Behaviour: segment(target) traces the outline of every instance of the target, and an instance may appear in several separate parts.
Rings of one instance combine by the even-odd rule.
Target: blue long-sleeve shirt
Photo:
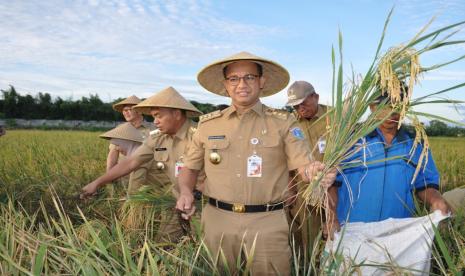
[[[340,222],[370,222],[379,221],[389,218],[401,218],[412,217],[415,208],[413,199],[415,191],[420,191],[428,187],[439,188],[439,174],[430,151],[428,151],[428,164],[422,164],[416,179],[412,181],[419,159],[422,148],[421,143],[413,153],[409,154],[413,145],[413,136],[409,134],[401,127],[391,144],[387,145],[381,131],[377,129],[362,139],[353,149],[357,152],[346,160],[343,164],[351,164],[351,168],[344,169],[337,177],[335,185],[339,186],[338,193],[337,215]]]

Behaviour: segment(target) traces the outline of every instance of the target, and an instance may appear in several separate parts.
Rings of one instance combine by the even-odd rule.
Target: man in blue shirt
[[[404,127],[398,129],[399,113],[394,113],[371,133],[360,140],[354,147],[354,154],[346,162],[351,162],[353,167],[345,169],[338,176],[334,184],[329,188],[330,204],[329,208],[335,216],[330,216],[326,231],[332,237],[333,232],[339,229],[340,222],[343,224],[347,222],[374,222],[384,220],[388,218],[404,218],[411,217],[415,214],[414,195],[429,206],[431,211],[440,210],[445,214],[451,210],[439,192],[439,175],[430,151],[428,150],[428,162],[422,164],[417,176],[413,181],[415,170],[419,163],[420,155],[423,147],[420,143],[412,153],[411,151],[414,141],[414,137],[406,131]],[[386,100],[386,96],[378,98],[370,107],[372,112],[377,109],[380,102]]]

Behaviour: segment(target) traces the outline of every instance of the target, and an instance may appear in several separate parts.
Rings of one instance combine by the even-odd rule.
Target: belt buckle
[[[243,204],[238,203],[234,203],[232,209],[233,212],[240,213],[244,213],[245,211],[245,205]]]

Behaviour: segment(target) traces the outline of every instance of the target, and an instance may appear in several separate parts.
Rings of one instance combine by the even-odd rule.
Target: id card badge
[[[181,161],[177,161],[175,164],[175,177],[177,178],[179,176],[180,170],[184,167],[184,163]]]
[[[247,162],[247,177],[261,177],[262,175],[262,159],[260,156],[256,155],[251,155],[253,156],[248,157]]]
[[[318,144],[319,153],[322,154],[325,152],[326,142],[326,140],[322,138],[319,139],[317,144]]]

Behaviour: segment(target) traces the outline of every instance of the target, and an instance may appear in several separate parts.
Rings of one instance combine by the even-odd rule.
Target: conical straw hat
[[[272,95],[284,89],[289,82],[290,77],[288,72],[284,67],[273,61],[262,58],[246,52],[242,52],[215,62],[207,66],[200,71],[197,78],[199,83],[207,90],[216,94],[229,97],[229,96],[224,87],[223,82],[224,79],[223,70],[227,65],[237,61],[251,61],[260,64],[263,69],[263,76],[266,78],[264,87],[261,92],[260,96],[264,97]]]
[[[134,95],[131,96],[122,101],[117,103],[112,106],[115,111],[121,112],[125,105],[136,105],[142,101],[137,97]]]
[[[188,101],[172,87],[168,87],[152,96],[141,102],[133,108],[138,111],[144,114],[150,114],[151,108],[156,107],[164,107],[185,110],[188,117],[196,117],[202,114],[204,114]]]
[[[134,127],[131,123],[127,122],[126,122],[112,129],[105,133],[100,135],[99,137],[105,139],[110,139],[114,138],[132,141],[142,143],[144,139],[143,138],[141,132]]]

